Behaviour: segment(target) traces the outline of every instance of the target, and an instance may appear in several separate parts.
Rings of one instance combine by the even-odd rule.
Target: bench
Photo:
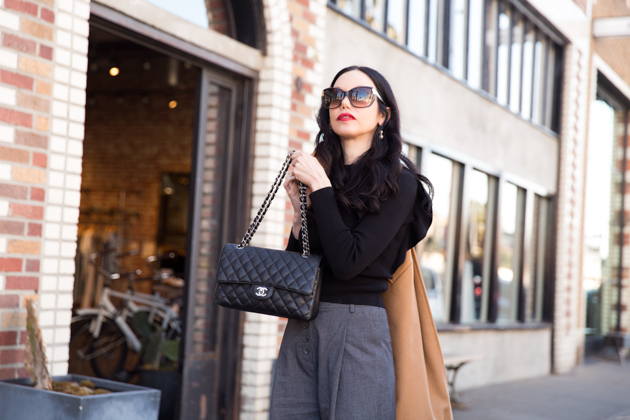
[[[447,379],[451,404],[453,408],[462,409],[468,409],[467,405],[462,402],[459,398],[455,386],[457,374],[460,368],[466,364],[475,361],[485,358],[482,354],[463,354],[445,353],[443,355],[444,363],[447,373]]]

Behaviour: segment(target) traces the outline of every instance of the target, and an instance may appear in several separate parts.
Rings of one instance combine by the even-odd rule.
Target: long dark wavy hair
[[[396,196],[399,190],[397,181],[404,166],[408,168],[412,175],[429,190],[421,203],[426,212],[432,212],[433,185],[426,177],[418,173],[413,162],[402,153],[403,142],[400,132],[400,118],[399,109],[390,85],[382,75],[372,68],[360,66],[351,66],[338,71],[330,86],[333,87],[338,78],[344,73],[355,70],[363,72],[372,80],[384,103],[377,99],[379,111],[387,115],[387,106],[391,111],[391,116],[374,132],[371,148],[358,158],[353,165],[357,168],[350,173],[346,169],[341,140],[331,127],[329,110],[321,105],[317,117],[319,132],[316,138],[315,155],[325,169],[335,191],[336,198],[348,208],[361,212],[380,212],[380,203],[392,195]],[[383,139],[379,137],[383,129]]]

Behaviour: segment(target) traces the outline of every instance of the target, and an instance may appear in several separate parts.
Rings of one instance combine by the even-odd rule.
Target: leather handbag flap
[[[238,283],[261,284],[271,286],[276,289],[282,289],[307,295],[312,293],[314,284],[318,274],[321,256],[311,255],[307,258],[302,257],[301,253],[248,246],[239,249],[237,244],[226,244],[223,248],[217,269],[216,280],[222,283]]]

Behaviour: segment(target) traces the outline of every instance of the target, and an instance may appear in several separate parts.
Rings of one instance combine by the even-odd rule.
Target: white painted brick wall
[[[80,198],[82,142],[84,137],[86,71],[87,63],[89,0],[58,0],[56,4],[56,22],[54,54],[52,118],[45,218],[43,233],[44,238],[40,300],[45,321],[42,325],[52,375],[66,374],[68,366],[68,350],[75,265],[74,258],[76,250],[77,228]],[[13,138],[14,133],[6,133],[6,137]],[[0,138],[4,137],[0,128]]]

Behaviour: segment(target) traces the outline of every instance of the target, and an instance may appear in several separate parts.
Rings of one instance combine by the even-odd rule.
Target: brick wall
[[[74,266],[73,262],[79,199],[81,142],[83,135],[83,113],[89,8],[89,3],[79,0],[3,0],[0,10],[0,29],[2,44],[0,48],[0,207],[0,352],[0,378],[23,376],[25,311],[24,298],[34,295],[41,303],[40,322],[52,374],[65,374],[67,370],[67,353]]]
[[[630,15],[630,2],[623,0],[597,0],[592,2],[592,15],[593,19],[604,17],[619,17],[626,16]],[[577,0],[582,1],[584,0]]]

